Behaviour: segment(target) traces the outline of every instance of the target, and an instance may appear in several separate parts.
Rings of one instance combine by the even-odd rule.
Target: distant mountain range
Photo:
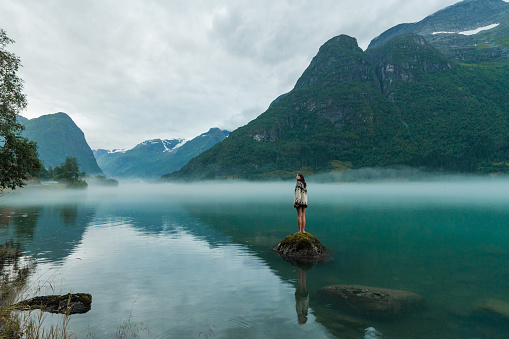
[[[402,24],[388,30],[373,40],[366,52],[359,48],[356,39],[343,35],[332,38],[322,46],[296,84],[292,91],[277,98],[264,113],[248,124],[232,132],[228,138],[193,159],[179,171],[163,176],[169,180],[184,179],[188,180],[238,178],[291,178],[298,172],[308,174],[353,168],[397,166],[402,165],[457,172],[482,173],[509,172],[509,34],[509,4],[501,0],[465,0],[442,10],[414,24]]]
[[[141,178],[150,179],[159,178],[164,174],[177,171],[192,158],[207,150],[224,139],[229,135],[229,131],[221,130],[217,128],[213,128],[190,141],[179,139],[164,140],[158,139],[148,140],[143,142],[128,150],[119,149],[115,150],[110,150],[98,149],[93,152],[101,169],[109,176],[117,178]]]
[[[80,170],[90,175],[105,174],[111,177],[122,178],[137,178],[154,179],[159,178],[164,174],[178,170],[192,158],[207,150],[217,143],[223,140],[229,135],[229,131],[213,128],[197,137],[188,141],[181,139],[163,140],[159,139],[147,140],[128,150],[123,149],[111,150],[100,149],[92,151],[89,146],[82,131],[66,113],[59,112],[54,114],[48,114],[31,120],[18,115],[18,120],[26,127],[21,136],[37,142],[39,157],[46,168],[58,166],[64,162],[66,157],[76,157],[80,166]]]
[[[66,157],[76,157],[80,166],[80,170],[90,175],[103,174],[96,161],[92,151],[85,139],[83,132],[81,130],[66,113],[59,112],[59,113],[45,115],[30,120],[18,115],[18,120],[26,127],[21,135],[37,143],[39,156],[46,168],[58,166],[64,162]]]

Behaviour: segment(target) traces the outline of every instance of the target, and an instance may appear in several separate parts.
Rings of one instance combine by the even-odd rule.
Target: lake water
[[[309,184],[309,203],[306,230],[319,238],[328,249],[331,258],[306,271],[292,266],[270,249],[287,235],[297,231],[296,214],[292,206],[294,183],[206,183],[194,185],[122,185],[117,188],[90,187],[85,191],[63,191],[29,190],[0,197],[0,243],[13,238],[21,243],[27,254],[36,258],[37,265],[29,283],[42,289],[38,295],[85,292],[93,294],[92,310],[86,314],[72,316],[68,327],[79,337],[115,338],[119,331],[132,332],[143,338],[363,338],[367,328],[373,327],[386,338],[509,338],[509,181],[495,180],[474,181],[398,183]],[[349,284],[412,291],[424,297],[423,309],[393,318],[381,319],[341,309],[320,291],[323,286]],[[495,312],[479,312],[479,306],[486,303],[496,304]],[[58,324],[62,318],[58,315],[48,315],[45,325]],[[296,292],[307,288],[308,296]]]

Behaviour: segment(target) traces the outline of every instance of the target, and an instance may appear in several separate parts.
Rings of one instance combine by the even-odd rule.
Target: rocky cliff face
[[[369,60],[357,43],[356,39],[345,35],[341,35],[331,39],[319,48],[318,54],[313,59],[308,67],[296,83],[295,90],[298,90],[307,88],[326,87],[333,83],[337,83],[353,81],[368,82],[375,79]]]
[[[394,92],[391,85],[396,81],[407,82],[413,82],[421,80],[426,74],[430,74],[450,71],[453,67],[453,63],[437,50],[430,45],[423,37],[416,34],[408,34],[395,37],[390,43],[377,48],[372,48],[367,51],[373,65],[383,93],[389,99],[394,100]]]
[[[356,39],[345,35],[341,35],[326,42],[320,49],[317,55],[295,85],[294,93],[307,93],[319,90],[331,93],[337,91],[342,91],[341,96],[325,95],[309,96],[307,101],[299,102],[293,108],[302,114],[313,113],[322,121],[327,121],[337,128],[347,124],[354,124],[359,129],[364,129],[374,121],[374,112],[369,109],[362,111],[357,110],[356,105],[352,105],[354,101],[362,100],[368,107],[370,102],[377,101],[379,83],[368,56],[358,47]],[[364,91],[361,96],[357,86],[362,87]],[[349,89],[346,84],[355,85]]]

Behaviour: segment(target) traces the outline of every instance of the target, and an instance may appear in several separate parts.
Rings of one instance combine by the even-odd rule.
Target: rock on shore
[[[282,257],[286,260],[308,263],[316,263],[322,260],[326,257],[326,249],[317,238],[308,233],[294,233],[283,239],[274,249]]]
[[[423,298],[419,295],[412,292],[401,290],[395,290],[357,285],[332,285],[321,288],[321,292],[328,296],[342,308],[349,310],[362,315],[378,318],[388,318],[401,316],[409,312],[419,310],[422,306]]]
[[[87,293],[76,293],[74,294],[60,295],[40,296],[25,300],[15,305],[17,307],[23,310],[39,309],[45,312],[67,314],[79,314],[88,312],[91,308],[92,296]]]

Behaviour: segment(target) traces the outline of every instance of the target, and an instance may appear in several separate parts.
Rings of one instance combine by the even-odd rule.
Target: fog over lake
[[[119,187],[92,187],[87,191],[73,190],[28,190],[7,194],[0,198],[3,203],[20,205],[24,204],[31,205],[39,203],[74,203],[100,204],[114,200],[124,203],[137,202],[141,200],[154,202],[169,198],[185,201],[206,202],[211,198],[226,201],[231,199],[237,202],[254,201],[274,201],[285,198],[292,203],[293,195],[294,181],[260,182],[234,181],[207,181],[196,183],[165,183],[157,184],[127,181],[122,183]],[[509,178],[489,178],[453,176],[443,176],[424,181],[390,181],[318,183],[314,183],[315,176],[309,181],[310,199],[321,203],[331,198],[338,199],[347,203],[368,197],[373,198],[382,198],[377,203],[385,204],[387,200],[403,202],[405,197],[411,196],[415,198],[450,204],[471,202],[476,203],[506,203],[509,199]],[[320,180],[320,176],[315,177]]]
[[[10,239],[20,242],[27,255],[34,257],[38,263],[30,281],[32,286],[42,288],[39,294],[85,292],[93,294],[92,310],[84,315],[72,315],[69,326],[80,338],[92,333],[98,338],[114,338],[122,325],[128,324],[143,338],[190,337],[228,338],[313,337],[363,338],[371,326],[388,338],[505,338],[509,333],[509,294],[506,284],[509,278],[509,180],[493,178],[444,177],[410,182],[385,181],[376,182],[322,183],[320,177],[308,177],[307,231],[317,237],[328,249],[330,258],[306,271],[308,295],[304,314],[296,293],[301,269],[283,260],[271,249],[284,237],[298,230],[293,201],[294,182],[207,182],[188,184],[160,184],[122,183],[116,188],[90,187],[83,191],[31,188],[0,196],[0,239],[2,243]],[[394,319],[381,319],[340,307],[320,291],[324,286],[350,284],[409,291],[419,294],[424,300],[423,308]],[[46,317],[45,327],[61,321],[59,314]],[[489,303],[498,305],[498,309],[490,309]]]

